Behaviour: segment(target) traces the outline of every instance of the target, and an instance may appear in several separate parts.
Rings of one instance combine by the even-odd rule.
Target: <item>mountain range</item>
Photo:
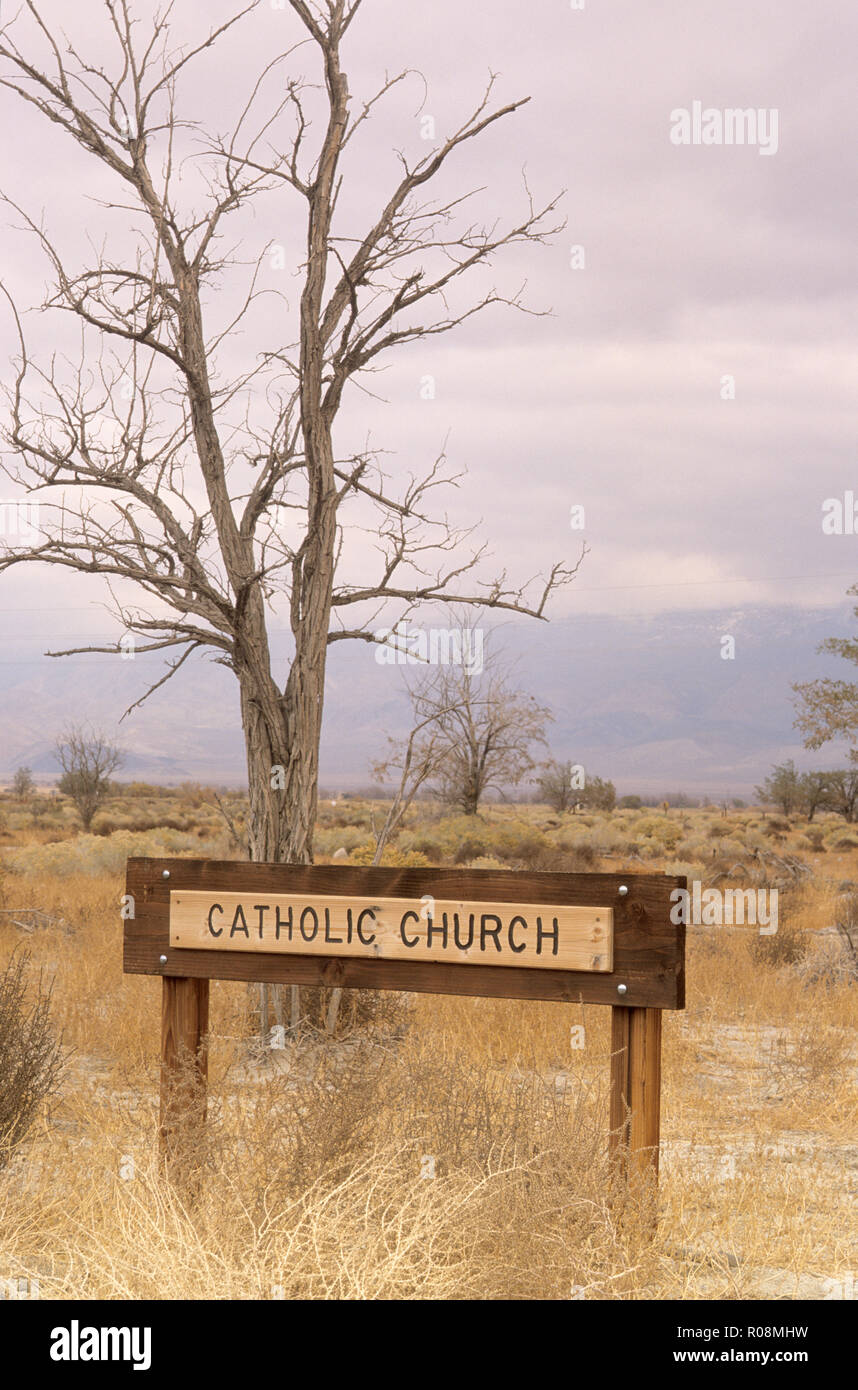
[[[793,723],[792,682],[828,675],[850,678],[852,667],[816,649],[827,636],[852,634],[851,610],[846,606],[824,609],[762,607],[724,612],[683,610],[652,615],[568,616],[552,622],[507,622],[487,634],[487,650],[501,648],[517,685],[553,712],[548,738],[553,756],[583,764],[590,773],[611,778],[622,793],[748,796],[774,763],[793,757],[800,768],[839,766],[847,750],[833,745],[817,753],[806,753]],[[169,784],[189,780],[226,785],[241,784],[244,772],[237,692],[231,673],[202,656],[190,659],[178,674],[121,722],[121,715],[164,670],[157,657],[99,655],[52,659],[43,655],[47,643],[20,624],[4,645],[9,658],[0,661],[0,713],[3,730],[0,779],[8,781],[17,766],[27,764],[42,783],[57,776],[53,744],[67,722],[88,722],[114,735],[127,752],[122,777]],[[410,724],[405,679],[413,670],[377,662],[378,648],[340,641],[330,648],[320,777],[325,788],[350,790],[370,783],[369,763],[386,751],[388,736],[406,735]],[[275,661],[285,670],[287,650],[283,636],[275,639]]]

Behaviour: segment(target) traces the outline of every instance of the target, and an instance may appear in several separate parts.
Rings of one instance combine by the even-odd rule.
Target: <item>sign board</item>
[[[369,896],[360,898],[338,895],[178,892],[170,892],[170,946],[179,949],[237,950],[289,954],[356,957],[366,959],[442,961],[501,966],[609,971],[612,964],[612,908],[489,902],[476,903],[446,899]]]
[[[658,1008],[684,1007],[684,927],[671,921],[671,893],[686,880],[659,875],[574,874],[461,869],[283,865],[209,861],[132,859],[128,861],[125,972],[187,977],[605,1003]]]
[[[124,971],[162,976],[161,1137],[163,1153],[173,1165],[205,1122],[210,978],[269,983],[611,1004],[610,1151],[628,1180],[633,1171],[657,1181],[660,1130],[661,1010],[685,1007],[684,926],[671,911],[686,878],[657,875],[577,874],[434,868],[403,869],[175,860],[129,859],[124,902]],[[196,1084],[186,1086],[189,1059]]]

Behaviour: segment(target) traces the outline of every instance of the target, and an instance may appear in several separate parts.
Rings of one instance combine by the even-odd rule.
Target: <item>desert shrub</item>
[[[396,991],[363,989],[345,989],[342,993],[336,1019],[336,1036],[342,1039],[357,1034],[363,1043],[375,1039],[388,1039],[393,1035],[402,1035],[408,1022],[409,996]],[[327,987],[302,985],[300,993],[302,1028],[309,1026],[320,1034],[327,1032],[327,1021],[332,989]]]
[[[769,1048],[766,1059],[769,1070],[776,1080],[780,1094],[791,1095],[810,1087],[816,1092],[841,1085],[844,1074],[851,1064],[852,1036],[846,1029],[822,1027],[815,1021],[803,1025],[796,1030],[785,1031],[776,1036]]]
[[[791,966],[804,960],[809,948],[808,937],[795,919],[791,919],[789,915],[783,914],[779,918],[777,931],[770,935],[755,934],[751,944],[751,954],[755,963],[775,968]]]
[[[843,851],[858,848],[858,839],[854,835],[844,834],[832,841],[833,848],[839,851]]]
[[[682,838],[682,828],[678,823],[665,816],[647,817],[638,822],[634,828],[637,835],[642,836],[651,841],[656,845],[668,849],[675,849]]]
[[[567,1178],[573,1157],[604,1172],[604,1135],[601,1120],[583,1089],[570,1086],[566,1094],[536,1074],[526,1078],[490,1072],[458,1054],[434,1056],[406,1046],[400,1053],[378,1052],[364,1043],[340,1063],[328,1050],[320,1055],[313,1072],[278,1097],[269,1093],[265,1103],[274,1106],[288,1165],[284,1165],[288,1190],[296,1196],[321,1179],[326,1191],[343,1181],[358,1161],[371,1160],[379,1144],[398,1141],[405,1170],[418,1177],[421,1155],[437,1156],[437,1178],[459,1172],[482,1177],[514,1159],[527,1165],[532,1202],[548,1175]],[[400,1145],[403,1133],[413,1136],[409,1152]]]
[[[809,826],[806,831],[804,838],[808,843],[811,849],[820,853],[825,852],[824,837],[824,831],[821,827]]]
[[[424,854],[431,863],[438,864],[442,863],[444,858],[444,850],[438,841],[425,835],[418,834],[411,837],[407,844],[408,849]]]
[[[836,839],[837,839],[845,833],[845,827],[843,821],[836,820],[831,822],[824,827],[823,833],[825,841],[830,847]]]
[[[700,839],[693,839],[680,842],[676,847],[677,858],[697,863],[703,863],[712,860],[712,846]]]
[[[529,867],[540,855],[551,848],[551,843],[543,833],[525,824],[515,822],[497,830],[493,836],[489,851],[508,863],[520,862]]]
[[[725,820],[713,821],[708,827],[707,833],[710,838],[721,839],[729,837],[733,827]]]
[[[469,867],[480,869],[500,869],[505,867],[499,859],[489,855],[483,855],[472,861]]]
[[[456,847],[453,858],[455,864],[460,865],[471,861],[488,853],[488,846],[484,840],[476,836],[464,836]]]
[[[337,828],[325,827],[317,830],[314,841],[316,850],[320,855],[332,855],[341,847],[349,851],[353,851],[366,844],[366,830],[354,825],[345,825]]]
[[[629,858],[640,857],[642,846],[635,838],[620,837],[616,843],[616,848],[615,852],[621,856]],[[651,842],[643,842],[657,853],[659,852],[657,846],[652,846]]]
[[[128,857],[166,857],[186,855],[197,852],[199,845],[198,837],[169,830],[138,832],[120,830],[103,837],[82,834],[71,840],[4,850],[7,866],[16,873],[35,873],[58,877],[79,873],[94,874],[123,872]]]
[[[818,984],[827,989],[858,983],[858,935],[854,928],[834,937],[828,935],[822,936],[801,962],[797,963],[796,973],[806,988],[811,988]]]
[[[143,831],[153,828],[152,824],[144,820],[144,822],[130,814],[100,813],[94,817],[91,828],[91,834],[102,837],[111,835],[117,831]]]
[[[719,852],[720,856],[731,859],[734,863],[737,859],[743,859],[746,855],[746,849],[742,842],[736,839],[727,838],[720,841],[719,848]]]
[[[206,800],[210,799],[211,788],[205,788],[194,782],[183,782],[178,789],[178,794],[182,801],[194,808],[200,807]]]
[[[527,854],[526,861],[515,859],[511,862],[525,862],[529,869],[545,872],[581,872],[592,868],[596,861],[596,850],[588,840],[582,839],[575,842],[568,842],[533,844]]]
[[[322,825],[334,828],[358,827],[365,830],[370,825],[370,809],[357,803],[338,803],[337,808],[320,808],[319,815],[319,820]]]
[[[28,1002],[30,990],[30,956],[25,952],[12,956],[0,978],[0,1168],[7,1163],[15,1147],[25,1138],[40,1108],[55,1092],[59,1084],[64,1062],[61,1039],[56,1036],[51,1022],[51,990],[43,987],[41,973],[36,983],[35,996]]]
[[[648,836],[652,836],[656,834],[665,817],[660,817],[648,816],[638,820],[635,826],[635,830],[639,835]]]
[[[685,876],[690,886],[695,879],[700,878],[701,870],[701,865],[681,859],[664,862],[664,874],[671,876]]]
[[[478,838],[487,846],[489,829],[481,815],[469,816],[463,815],[446,815],[432,821],[432,839],[440,848],[444,857],[451,859],[455,856],[458,847],[462,840],[469,837]],[[483,852],[489,852],[488,847]]]
[[[405,851],[398,846],[388,844],[385,848],[380,862],[382,867],[430,867],[429,861],[425,855],[416,851]],[[350,855],[350,862],[355,864],[368,865],[372,863],[376,849],[375,842],[366,842],[353,850]]]
[[[556,847],[559,860],[557,867],[568,872],[586,871],[594,866],[597,860],[597,853],[593,843],[584,839],[572,842],[560,842]]]

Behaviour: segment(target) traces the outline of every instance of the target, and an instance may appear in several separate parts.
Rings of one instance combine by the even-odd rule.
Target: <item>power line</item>
[[[656,588],[713,587],[722,585],[741,584],[802,582],[837,579],[856,579],[856,571],[826,574],[762,576],[739,577],[728,579],[711,579],[682,581],[671,580],[619,585],[587,586],[575,586],[569,593],[585,593],[642,590]],[[90,612],[94,604],[73,606],[19,607],[3,607],[2,613],[15,613]],[[274,631],[290,631],[285,628]]]

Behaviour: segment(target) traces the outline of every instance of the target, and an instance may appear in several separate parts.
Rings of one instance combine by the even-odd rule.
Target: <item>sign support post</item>
[[[626,1180],[650,1178],[657,1183],[659,1160],[661,1070],[661,1009],[612,1006],[609,1146],[611,1154],[619,1164]]]
[[[180,1156],[190,1153],[202,1136],[207,1108],[209,979],[164,976],[162,980],[162,1012],[159,1140],[162,1158],[172,1166]]]

